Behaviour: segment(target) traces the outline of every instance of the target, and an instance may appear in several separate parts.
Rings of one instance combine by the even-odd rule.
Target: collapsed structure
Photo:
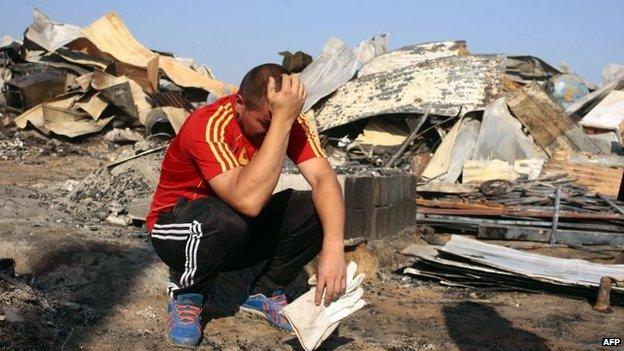
[[[128,127],[145,126],[150,134],[155,132],[163,122],[167,122],[175,130],[194,107],[205,102],[208,95],[219,97],[237,89],[233,86],[217,81],[207,67],[198,65],[194,60],[177,57],[169,53],[151,51],[137,42],[115,12],[111,12],[84,28],[54,22],[41,12],[35,9],[33,24],[26,29],[23,42],[4,37],[0,45],[2,53],[1,64],[4,89],[1,101],[4,108],[21,113],[14,121],[20,129],[31,126],[46,134],[52,133],[60,136],[72,138],[98,132],[110,124],[114,127]]]

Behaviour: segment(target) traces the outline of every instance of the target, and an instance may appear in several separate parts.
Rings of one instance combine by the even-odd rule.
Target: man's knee
[[[239,214],[218,198],[210,198],[202,199],[203,203],[201,207],[204,213],[200,216],[201,230],[201,235],[203,238],[212,237],[206,242],[212,242],[217,241],[220,248],[226,249],[232,246],[232,248],[244,245],[249,235],[250,228],[247,222]]]
[[[241,243],[245,241],[249,234],[249,224],[240,216],[234,215],[232,216],[226,216],[219,218],[212,223],[206,224],[215,235],[217,235],[226,241],[232,241],[232,243]]]

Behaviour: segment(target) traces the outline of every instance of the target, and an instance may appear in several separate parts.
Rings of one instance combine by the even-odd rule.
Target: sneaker
[[[276,290],[270,298],[262,294],[257,294],[249,296],[245,302],[240,306],[240,310],[246,312],[254,314],[266,319],[269,323],[278,328],[287,331],[292,331],[292,327],[286,318],[280,314],[281,309],[285,307],[288,303],[285,295],[280,290]]]
[[[199,343],[201,336],[201,313],[203,300],[203,296],[199,294],[179,294],[176,300],[171,300],[168,305],[168,311],[167,334],[168,340],[174,345],[179,347],[192,348],[196,347]]]

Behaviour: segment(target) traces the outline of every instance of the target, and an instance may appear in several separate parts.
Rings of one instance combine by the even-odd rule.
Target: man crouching
[[[250,287],[250,294],[240,310],[261,315],[279,329],[290,330],[291,326],[279,312],[288,302],[282,288],[296,278],[304,265],[318,255],[316,303],[320,304],[324,292],[324,303],[328,304],[344,292],[346,276],[344,258],[344,202],[336,176],[325,157],[315,133],[301,111],[306,95],[304,84],[280,65],[266,64],[253,68],[242,80],[238,94],[226,96],[196,111],[189,116],[169,147],[162,163],[159,184],[153,197],[147,223],[155,251],[170,269],[167,333],[169,339],[174,345],[192,347],[199,343],[201,336],[201,310],[210,286],[220,272],[241,269],[267,260],[266,265]],[[311,192],[287,190],[274,194],[285,156],[291,159],[311,186]]]

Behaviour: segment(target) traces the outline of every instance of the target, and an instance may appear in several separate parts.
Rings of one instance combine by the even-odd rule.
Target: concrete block
[[[415,224],[416,208],[416,177],[411,175],[374,176],[368,175],[352,175],[348,176],[340,175],[338,179],[345,198],[346,215],[345,226],[345,239],[352,239],[362,238],[373,239],[385,238],[395,234],[405,228]],[[282,174],[276,188],[276,192],[290,188],[297,190],[311,190],[309,185],[301,174]]]

